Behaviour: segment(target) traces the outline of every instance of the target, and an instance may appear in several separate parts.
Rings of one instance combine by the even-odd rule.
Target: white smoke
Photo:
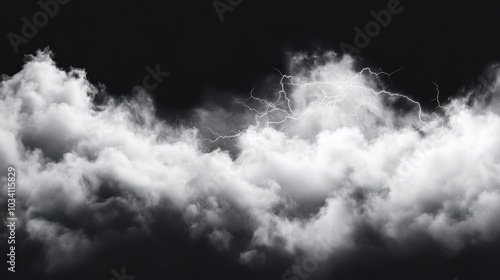
[[[205,235],[219,251],[231,250],[234,232],[243,230],[252,233],[252,240],[241,253],[241,260],[250,262],[261,255],[260,248],[273,247],[293,254],[299,250],[312,251],[318,243],[335,248],[355,246],[354,236],[361,225],[368,225],[387,239],[403,245],[416,234],[427,234],[451,252],[458,252],[466,245],[495,239],[500,232],[500,116],[498,94],[474,103],[475,94],[453,100],[435,113],[422,111],[413,100],[386,91],[371,71],[355,72],[351,57],[340,59],[331,54],[325,55],[321,63],[310,63],[311,57],[296,55],[291,62],[292,77],[284,77],[276,92],[267,94],[268,100],[252,98],[237,106],[247,106],[248,112],[235,117],[247,125],[239,133],[215,131],[238,147],[236,154],[215,147],[206,138],[214,139],[218,135],[202,134],[197,127],[178,127],[157,119],[150,99],[143,93],[130,100],[108,98],[101,106],[94,103],[94,97],[103,94],[87,81],[83,70],[65,71],[57,68],[47,50],[29,59],[18,74],[3,79],[0,89],[0,170],[15,165],[18,175],[17,199],[22,207],[17,212],[30,239],[42,241],[52,269],[72,260],[78,250],[80,259],[99,239],[89,235],[88,225],[103,232],[113,229],[113,221],[125,212],[132,218],[131,226],[148,230],[150,209],[162,209],[166,200],[182,213],[194,236]],[[214,119],[227,122],[235,121],[222,116],[231,113],[198,109],[199,127],[211,124]],[[1,176],[3,199],[6,193],[6,178]],[[495,80],[491,93],[499,92]]]

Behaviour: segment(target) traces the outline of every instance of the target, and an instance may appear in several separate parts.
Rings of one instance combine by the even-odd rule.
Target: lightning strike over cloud
[[[94,98],[102,93],[87,81],[85,71],[77,69],[66,71],[57,68],[49,51],[41,51],[29,59],[18,74],[3,78],[0,89],[0,169],[14,164],[21,175],[18,180],[19,217],[24,221],[19,231],[26,235],[26,242],[40,242],[47,271],[56,272],[67,266],[78,266],[80,262],[96,253],[109,236],[147,236],[154,231],[154,213],[179,214],[193,238],[205,238],[222,254],[236,252],[243,264],[259,263],[272,250],[291,256],[304,252],[312,252],[319,243],[332,250],[333,254],[359,246],[359,237],[368,231],[377,233],[382,243],[395,250],[418,250],[412,241],[424,236],[452,255],[471,246],[495,241],[499,237],[500,193],[500,117],[497,79],[493,81],[490,102],[485,104],[476,93],[441,104],[436,83],[438,112],[424,110],[418,101],[402,93],[391,91],[379,78],[389,78],[397,72],[375,72],[367,68],[354,72],[354,58],[327,53],[318,63],[315,57],[298,54],[291,57],[289,75],[276,70],[280,75],[275,92],[267,92],[263,97],[252,90],[246,100],[235,99],[234,106],[243,106],[247,112],[231,115],[223,110],[200,108],[194,111],[192,125],[179,127],[157,118],[150,98],[143,93],[126,100],[109,97],[99,106]],[[232,132],[217,130],[217,124],[235,120],[241,125]],[[218,144],[225,139],[238,148],[232,153]],[[105,128],[97,139],[90,132],[97,128]],[[214,180],[216,174],[223,176],[223,180]],[[5,201],[5,189],[0,196]]]

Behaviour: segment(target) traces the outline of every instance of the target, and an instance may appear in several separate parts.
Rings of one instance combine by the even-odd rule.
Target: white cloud
[[[169,200],[183,215],[194,233],[210,233],[209,239],[218,249],[229,249],[233,231],[252,231],[253,237],[241,259],[250,261],[261,256],[260,247],[278,247],[291,253],[297,249],[314,250],[318,243],[338,247],[354,245],[353,237],[359,224],[368,224],[387,237],[403,244],[415,232],[426,233],[451,251],[458,251],[470,241],[479,242],[494,239],[500,231],[497,221],[500,211],[500,120],[497,97],[491,98],[492,103],[478,102],[466,107],[472,97],[454,100],[444,108],[440,119],[422,111],[421,117],[428,125],[419,120],[419,107],[410,100],[378,90],[382,85],[368,72],[354,73],[351,59],[332,59],[306,69],[300,66],[306,56],[295,56],[291,66],[295,78],[282,81],[293,82],[275,103],[261,100],[247,103],[258,117],[254,119],[243,113],[240,120],[259,121],[248,124],[245,130],[231,138],[240,148],[234,160],[228,151],[207,149],[209,142],[205,141],[196,127],[175,127],[155,118],[150,100],[144,94],[127,101],[113,100],[98,108],[91,101],[98,90],[88,83],[82,70],[63,71],[57,68],[47,52],[39,52],[15,76],[3,80],[0,90],[0,169],[13,165],[18,169],[18,199],[26,206],[22,216],[27,221],[26,230],[31,238],[43,241],[47,247],[46,253],[54,266],[62,263],[60,255],[71,256],[70,252],[95,242],[85,234],[85,223],[71,222],[87,212],[92,225],[106,231],[120,210],[132,215],[132,222],[148,227],[147,209],[160,207],[163,200]],[[209,110],[199,109],[200,123],[209,124],[218,120]],[[402,115],[391,104],[398,98],[414,108]]]

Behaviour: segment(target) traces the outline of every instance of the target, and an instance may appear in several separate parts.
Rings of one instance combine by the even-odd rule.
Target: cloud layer
[[[432,112],[422,110],[419,104],[404,95],[387,90],[379,78],[390,76],[365,69],[355,73],[352,58],[326,54],[320,57],[296,55],[291,59],[289,71],[293,76],[282,75],[264,100],[253,94],[246,100],[238,100],[233,106],[247,110],[239,113],[217,109],[200,108],[194,112],[192,125],[176,126],[156,118],[151,100],[144,92],[128,99],[111,98],[87,81],[83,70],[75,69],[68,71],[57,68],[49,51],[44,51],[30,58],[19,73],[11,77],[4,77],[0,89],[0,170],[15,166],[19,175],[17,192],[18,212],[27,239],[42,242],[48,272],[86,258],[112,233],[148,235],[156,211],[180,213],[194,238],[204,237],[220,252],[236,251],[242,263],[251,264],[265,260],[265,250],[277,250],[290,255],[312,251],[320,245],[337,250],[356,247],[360,236],[369,230],[377,233],[383,243],[413,251],[411,240],[423,235],[438,243],[448,254],[457,254],[466,247],[497,240],[500,231],[500,106],[496,71],[488,89],[471,91],[466,97],[454,99]],[[6,201],[6,178],[2,177],[2,201]]]

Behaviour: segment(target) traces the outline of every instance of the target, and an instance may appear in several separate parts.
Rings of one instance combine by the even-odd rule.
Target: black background
[[[277,75],[273,67],[286,71],[288,52],[339,51],[340,42],[353,43],[355,26],[362,28],[373,19],[369,11],[386,9],[388,1],[244,1],[232,11],[224,14],[225,19],[221,22],[210,0],[202,1],[109,1],[71,0],[26,44],[21,45],[19,53],[14,52],[7,37],[8,32],[21,33],[23,15],[30,19],[40,8],[36,1],[4,1],[0,12],[0,72],[11,76],[22,68],[24,56],[49,46],[54,53],[57,65],[66,69],[71,66],[86,69],[90,82],[104,84],[111,95],[129,95],[147,74],[145,67],[158,65],[171,74],[152,93],[162,115],[171,117],[210,102],[222,103],[231,95],[246,95],[259,80]],[[412,96],[427,106],[434,106],[435,82],[439,85],[443,99],[460,94],[463,87],[474,83],[487,65],[500,59],[499,21],[500,1],[431,1],[403,0],[403,13],[394,16],[389,26],[385,27],[359,55],[360,67],[370,67],[390,72],[402,68],[391,80],[394,89]],[[219,254],[203,240],[194,243],[188,240],[186,228],[178,223],[179,217],[163,217],[159,214],[152,237],[139,234],[124,238],[110,236],[107,244],[94,254],[92,262],[76,266],[77,275],[69,267],[67,272],[46,279],[70,276],[74,279],[111,279],[110,269],[126,266],[128,272],[138,279],[278,279],[290,265],[287,259],[269,261],[270,265],[258,272],[236,264],[237,256]],[[352,257],[361,268],[353,265],[337,275],[337,279],[451,279],[475,279],[495,273],[493,262],[498,261],[494,246],[465,252],[461,257],[444,261],[434,256],[440,252],[427,244],[418,257],[401,262],[382,251],[373,252],[369,247]],[[21,271],[29,266],[36,267],[40,263],[31,263],[40,252],[36,244],[29,244],[19,253],[25,255],[19,261]]]
[[[71,0],[67,5],[61,5],[59,13],[38,31],[37,35],[26,44],[21,44],[19,54],[14,52],[6,35],[11,32],[21,35],[22,17],[30,19],[40,8],[36,1],[10,1],[0,10],[1,30],[4,39],[0,40],[1,72],[10,75],[19,71],[25,54],[32,54],[38,49],[50,46],[60,67],[67,68],[71,66],[86,69],[91,82],[105,84],[112,95],[130,94],[135,86],[142,84],[142,79],[147,74],[145,67],[160,64],[161,70],[171,74],[152,92],[161,109],[174,115],[188,109],[199,106],[208,101],[216,101],[225,95],[247,94],[258,81],[269,75],[277,75],[274,67],[286,72],[286,63],[290,51],[340,51],[339,45],[342,41],[353,45],[354,27],[363,28],[372,18],[369,11],[386,9],[388,1],[244,1],[231,12],[224,13],[224,21],[220,21],[211,1],[88,1]],[[498,16],[500,1],[413,1],[405,0],[400,2],[404,8],[400,14],[393,15],[391,23],[381,31],[359,55],[360,67],[382,68],[386,72],[404,68],[392,77],[393,89],[415,97],[426,106],[435,95],[434,81],[439,85],[442,95],[449,96],[457,94],[464,86],[474,82],[488,64],[499,59]]]

